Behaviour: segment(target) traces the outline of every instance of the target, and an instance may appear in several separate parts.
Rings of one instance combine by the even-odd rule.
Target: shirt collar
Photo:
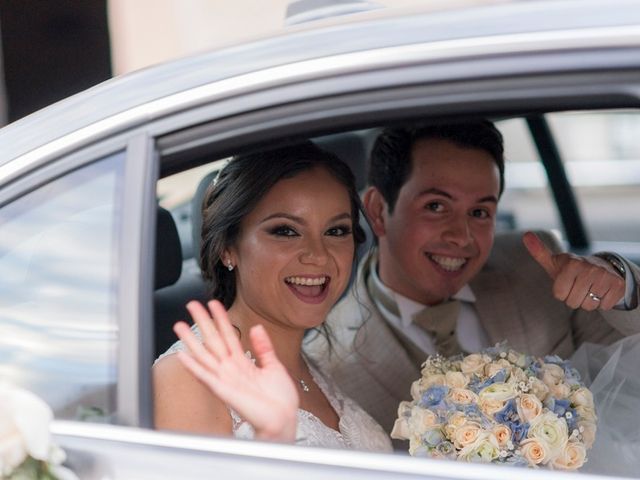
[[[400,319],[404,327],[408,327],[412,322],[413,315],[422,310],[427,306],[406,297],[392,290],[381,281],[377,272],[377,258],[372,263],[370,274],[377,287],[396,301],[400,315]],[[475,302],[476,298],[470,286],[466,284],[455,294],[451,298],[464,302],[471,303]]]

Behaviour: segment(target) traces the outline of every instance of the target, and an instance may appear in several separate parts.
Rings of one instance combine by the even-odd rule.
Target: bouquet
[[[52,443],[49,428],[53,415],[48,405],[35,395],[27,391],[5,383],[0,383],[0,478],[12,480],[78,480],[74,473],[60,465],[65,459],[65,453]]]
[[[581,383],[578,372],[557,356],[548,356],[540,359],[511,350],[506,344],[499,344],[480,353],[454,357],[430,356],[423,365],[421,378],[413,383],[411,389],[412,401],[401,402],[391,437],[410,440],[409,454],[413,455],[534,467],[545,466],[553,469],[576,470],[586,462],[586,452],[594,443],[597,419],[591,392]]]

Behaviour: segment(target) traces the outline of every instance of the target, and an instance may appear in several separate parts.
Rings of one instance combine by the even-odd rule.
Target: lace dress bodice
[[[312,413],[302,409],[298,409],[297,416],[298,421],[296,436],[296,444],[300,445],[331,448],[360,450],[382,452],[392,452],[392,447],[389,437],[379,424],[356,403],[344,394],[320,371],[307,361],[308,366],[314,380],[335,411],[339,418],[339,432],[326,425]],[[234,437],[251,440],[254,436],[254,428],[230,408]],[[157,359],[187,349],[179,340]],[[193,330],[196,335],[200,337],[198,329],[194,325]]]

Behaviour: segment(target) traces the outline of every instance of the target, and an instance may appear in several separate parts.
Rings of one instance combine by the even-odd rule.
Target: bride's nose
[[[329,255],[323,238],[308,238],[301,251],[299,258],[301,263],[306,264],[313,264],[322,265],[326,264]]]

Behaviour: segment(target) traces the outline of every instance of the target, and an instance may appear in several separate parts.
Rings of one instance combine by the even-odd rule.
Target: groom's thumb
[[[525,246],[531,256],[547,273],[552,279],[555,279],[557,272],[557,266],[552,252],[540,239],[535,233],[529,231],[524,234],[522,239]]]

